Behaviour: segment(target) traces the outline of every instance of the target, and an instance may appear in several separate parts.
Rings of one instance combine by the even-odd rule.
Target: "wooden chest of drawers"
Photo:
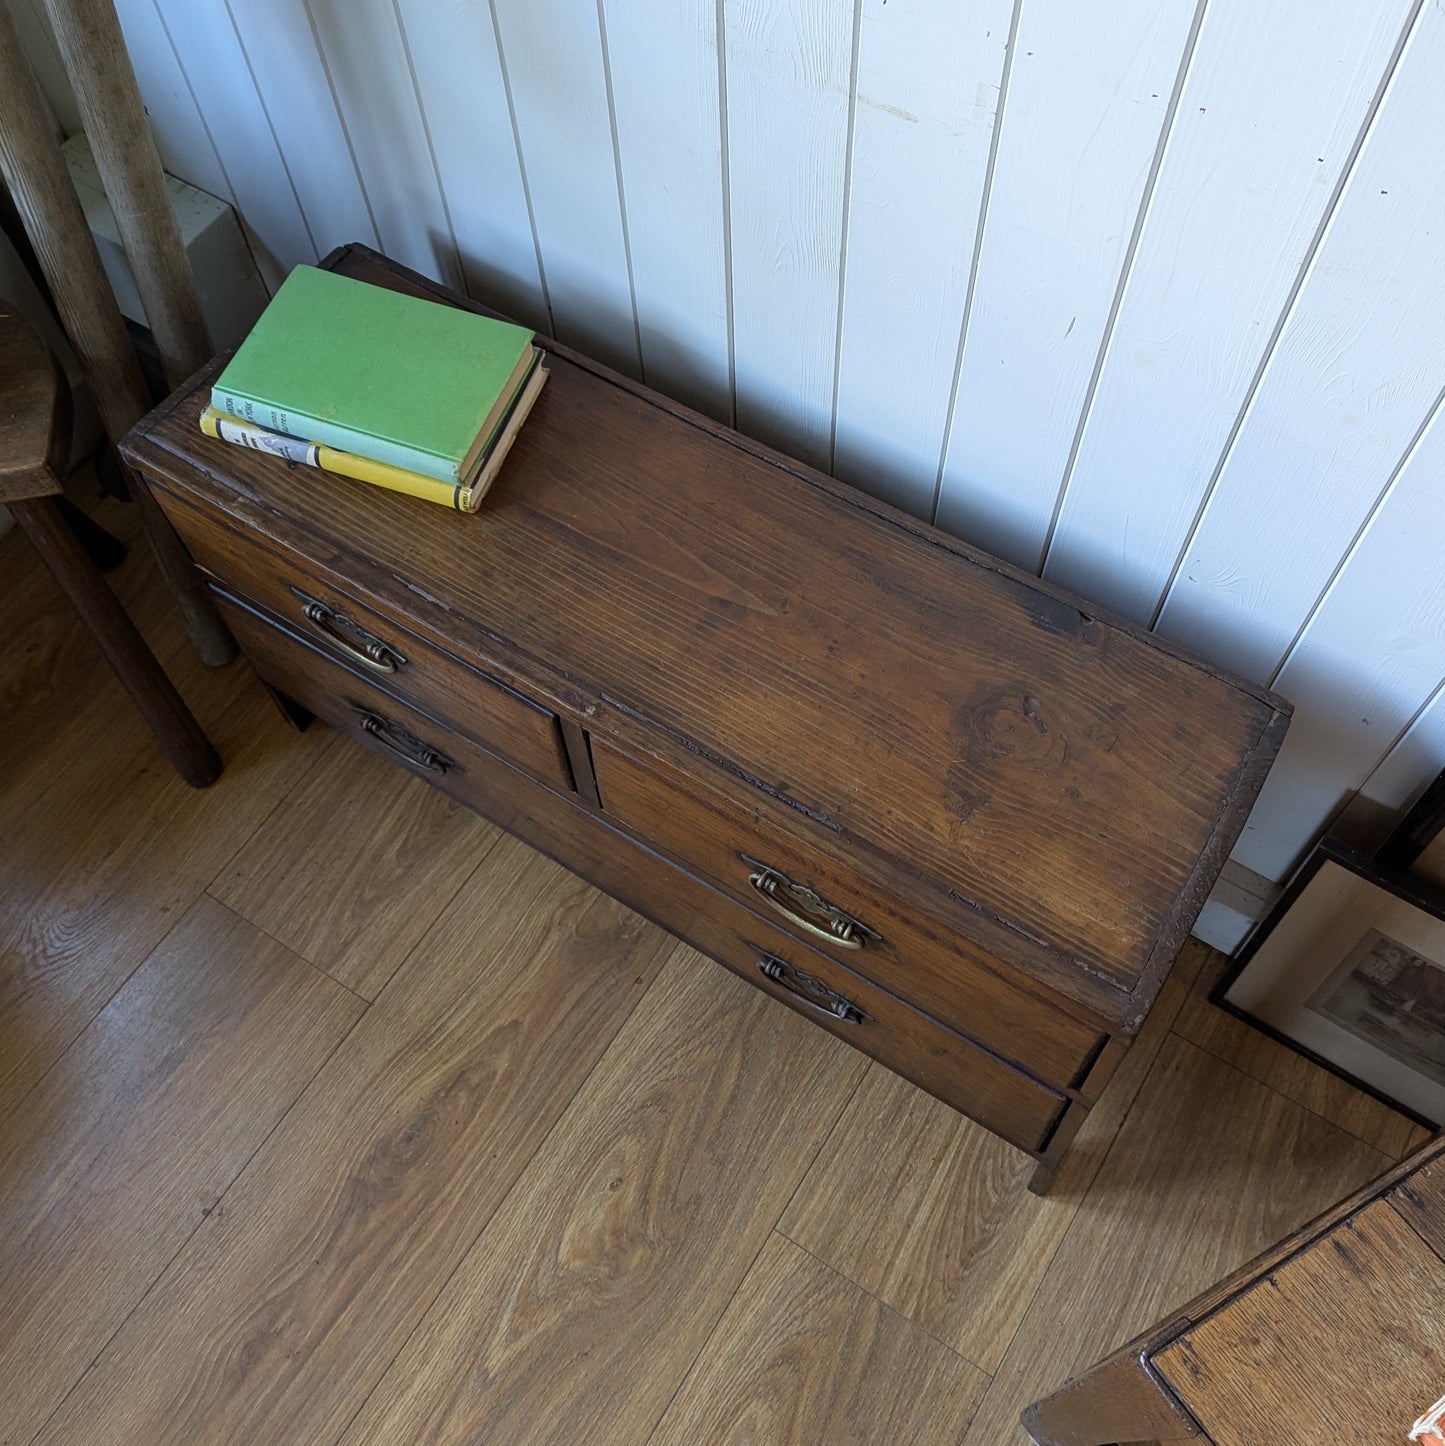
[[[472,518],[212,441],[197,430],[214,367],[144,420],[124,446],[204,570],[256,671],[277,694],[387,753],[1037,1158],[1040,1189],[1144,1017],[1233,843],[1284,734],[1287,705],[889,508],[702,419],[560,347],[548,347],[552,377],[482,512]],[[346,247],[325,263],[351,275],[447,301],[457,298],[361,247]]]

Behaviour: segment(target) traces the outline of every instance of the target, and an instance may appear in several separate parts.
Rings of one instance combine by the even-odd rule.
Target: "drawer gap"
[[[573,781],[574,791],[593,809],[601,811],[602,807],[592,754],[590,734],[572,719],[559,715],[557,719]]]

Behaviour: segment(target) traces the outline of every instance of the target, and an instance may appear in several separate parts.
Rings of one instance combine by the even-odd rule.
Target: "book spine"
[[[499,438],[495,441],[490,455],[470,488],[471,498],[469,509],[475,511],[498,473],[523,423],[529,414],[549,374],[545,367],[538,365],[533,370],[526,386],[514,404]]]
[[[472,489],[448,483],[401,468],[273,431],[236,417],[225,415],[213,405],[206,408],[199,417],[202,432],[219,440],[277,456],[290,463],[305,465],[433,502],[460,511],[475,511]]]
[[[316,443],[455,485],[459,482],[458,464],[430,453],[323,419],[277,407],[256,398],[214,387],[211,394],[211,405],[221,413],[278,434],[308,437]]]

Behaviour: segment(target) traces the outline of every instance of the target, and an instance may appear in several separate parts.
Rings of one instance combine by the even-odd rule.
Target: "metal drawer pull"
[[[402,726],[366,709],[357,708],[361,729],[405,762],[432,774],[443,775],[457,766],[453,761]]]
[[[333,645],[348,657],[376,671],[392,674],[407,660],[399,651],[325,603],[293,588],[293,592],[302,600],[302,616]]]
[[[869,1018],[862,1010],[813,975],[788,964],[775,956],[765,955],[759,961],[758,967],[765,976],[780,985],[802,1003],[838,1021],[850,1024],[858,1024]]]
[[[879,940],[881,936],[857,919],[823,899],[810,887],[790,881],[784,874],[745,855],[739,855],[752,870],[748,882],[766,903],[796,926],[838,947],[854,950],[863,948],[867,938]]]

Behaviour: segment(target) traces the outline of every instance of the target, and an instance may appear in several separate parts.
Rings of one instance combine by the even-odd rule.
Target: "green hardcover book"
[[[265,428],[371,458],[451,483],[465,484],[476,469],[507,409],[537,360],[532,332],[517,326],[303,265],[295,267],[213,386],[212,404],[223,412]]]

